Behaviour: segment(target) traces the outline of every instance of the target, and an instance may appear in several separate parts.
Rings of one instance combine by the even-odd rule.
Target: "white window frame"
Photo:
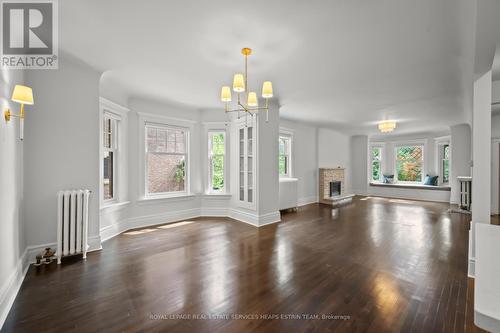
[[[112,178],[112,191],[113,195],[111,198],[107,199],[104,198],[104,167],[101,179],[101,183],[103,203],[106,204],[112,203],[118,201],[117,194],[118,187],[117,182],[117,176],[118,150],[119,145],[118,141],[119,135],[118,136],[119,126],[119,117],[109,112],[105,111],[103,117],[103,123],[107,121],[107,120],[111,120],[111,148],[104,147],[104,125],[101,131],[102,142],[101,147],[102,147],[101,162],[104,165],[104,153],[108,152],[113,154],[113,158],[112,165],[113,163]]]
[[[443,157],[444,151],[443,152],[444,146],[449,145],[449,154],[448,158],[449,164],[449,177],[450,177],[451,168],[452,160],[451,156],[452,152],[451,151],[452,147],[451,138],[450,136],[441,137],[435,138],[435,154],[436,168],[438,175],[439,185],[449,185],[449,180],[448,178],[448,182],[444,182],[443,164],[444,160],[444,155]]]
[[[209,129],[208,132],[208,188],[207,193],[217,193],[215,194],[227,193],[227,168],[228,164],[227,151],[227,134],[226,130]],[[223,152],[224,161],[223,172],[224,184],[223,188],[218,190],[214,190],[212,182],[213,178],[212,171],[213,169],[212,164],[213,166],[212,142],[212,138],[214,134],[224,134],[224,154]]]
[[[408,141],[410,142],[398,143],[394,145],[393,165],[394,175],[394,179],[396,183],[409,184],[421,184],[424,182],[426,173],[427,171],[425,166],[426,158],[425,159],[426,146],[425,142],[419,141]],[[398,179],[397,168],[397,152],[398,148],[406,147],[410,147],[413,146],[418,146],[422,147],[422,158],[421,181],[403,181]]]
[[[279,137],[279,141],[281,140],[283,139],[288,141],[288,154],[285,154],[286,159],[287,173],[283,175],[279,174],[280,179],[281,178],[291,178],[293,174],[292,158],[293,142],[293,135],[292,133],[284,132],[280,132]],[[278,174],[279,172],[279,158],[280,154],[279,149],[279,142],[278,143]]]
[[[384,166],[385,150],[383,145],[381,144],[373,144],[370,146],[369,155],[369,172],[368,170],[369,176],[369,181],[372,182],[383,182]],[[380,151],[380,159],[378,160],[380,164],[380,170],[379,179],[377,180],[373,180],[372,168],[374,160],[373,157],[373,150],[375,149],[379,149]]]
[[[144,165],[144,192],[146,198],[157,198],[178,196],[187,195],[189,194],[190,182],[189,162],[190,148],[190,128],[186,127],[172,125],[152,122],[146,121],[143,127],[143,141],[144,153],[143,157]],[[147,131],[148,127],[176,130],[181,130],[185,132],[185,153],[164,153],[170,155],[180,155],[185,156],[185,176],[184,191],[176,191],[166,192],[150,193],[148,187],[148,180],[149,176],[148,171],[148,165],[147,136]]]
[[[99,134],[99,154],[100,158],[99,163],[99,186],[100,208],[105,208],[119,204],[126,203],[127,195],[124,191],[126,191],[127,172],[128,168],[127,162],[127,141],[128,115],[129,109],[102,97],[99,97]],[[104,140],[103,125],[105,117],[115,119],[114,144],[115,152],[113,158],[113,178],[114,176],[113,185],[114,186],[113,193],[114,195],[112,199],[104,200],[104,188],[103,184],[104,172],[103,162],[104,156]]]

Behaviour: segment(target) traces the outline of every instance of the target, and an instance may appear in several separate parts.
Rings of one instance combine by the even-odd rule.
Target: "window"
[[[103,192],[103,200],[107,201],[115,199],[115,172],[116,164],[117,136],[116,134],[117,130],[117,120],[105,115],[103,119],[103,156],[102,160],[103,166],[103,176],[102,180]]]
[[[225,131],[209,131],[208,135],[209,137],[209,192],[225,192]]]
[[[442,150],[442,155],[441,170],[442,180],[443,184],[448,184],[449,182],[449,160],[450,148],[449,144],[446,144],[441,146]]]
[[[382,181],[382,148],[380,147],[372,147],[371,152],[371,181],[376,181],[374,182]]]
[[[396,148],[396,172],[397,180],[403,182],[422,182],[423,154],[423,145],[412,145],[410,146],[401,146]]]
[[[188,140],[188,133],[187,129],[183,128],[153,125],[146,125],[146,194],[151,195],[165,194],[176,192],[186,192],[187,184],[186,185]]]
[[[279,140],[279,177],[291,177],[291,166],[290,162],[291,152],[291,137],[289,136],[280,135]]]

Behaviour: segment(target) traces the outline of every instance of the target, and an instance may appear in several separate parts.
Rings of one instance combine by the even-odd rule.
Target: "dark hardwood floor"
[[[363,332],[476,332],[471,315],[472,293],[467,276],[467,257],[469,216],[447,212],[446,204],[358,196],[352,204],[332,211],[330,207],[315,204],[302,207],[297,213],[285,213],[281,223],[258,228],[224,218],[200,218],[184,223],[153,227],[127,232],[105,243],[103,251],[90,254],[86,262],[75,260],[30,269],[3,328],[3,332]],[[204,319],[210,315],[226,315],[230,318]],[[322,315],[345,316],[325,319]],[[274,315],[287,317],[272,319]]]

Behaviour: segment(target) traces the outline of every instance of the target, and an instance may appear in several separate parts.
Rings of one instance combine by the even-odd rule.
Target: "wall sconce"
[[[12,114],[10,110],[6,109],[4,112],[5,122],[9,122],[11,117],[18,117],[20,120],[20,140],[23,140],[24,134],[24,119],[25,115],[24,110],[24,104],[30,105],[34,104],[32,88],[26,86],[20,85],[16,85],[14,89],[13,94],[11,100],[21,104],[20,110],[20,114]]]

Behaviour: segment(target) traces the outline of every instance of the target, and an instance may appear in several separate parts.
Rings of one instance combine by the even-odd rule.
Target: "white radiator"
[[[298,182],[298,178],[280,178],[279,183],[279,209],[282,210],[286,209],[295,208],[298,206],[298,187],[297,189]]]
[[[85,260],[88,247],[88,215],[90,190],[72,190],[70,191],[58,191],[58,217],[57,240],[57,261],[60,265],[62,256],[69,256],[82,253]]]

